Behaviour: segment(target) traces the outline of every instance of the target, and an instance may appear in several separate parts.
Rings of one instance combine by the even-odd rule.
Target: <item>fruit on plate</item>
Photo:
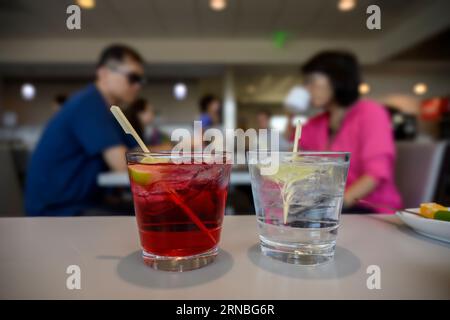
[[[420,209],[419,214],[424,217],[426,218],[439,220],[450,221],[450,212],[448,208],[444,206],[440,205],[436,203],[423,203],[420,205]]]
[[[437,220],[449,221],[450,223],[450,211],[448,210],[444,211],[437,211],[434,216],[434,219]]]

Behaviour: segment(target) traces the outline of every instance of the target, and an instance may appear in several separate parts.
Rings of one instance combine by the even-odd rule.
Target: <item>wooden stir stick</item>
[[[202,222],[189,207],[184,204],[183,199],[179,197],[177,193],[166,185],[162,180],[161,182],[168,192],[173,201],[181,207],[181,208],[197,227],[204,232],[210,238],[215,245],[217,240],[212,236],[210,232]],[[150,151],[144,143],[131,124],[118,106],[113,105],[110,109],[114,116],[121,126],[125,133],[132,135],[137,142],[141,148],[145,153],[150,153]]]

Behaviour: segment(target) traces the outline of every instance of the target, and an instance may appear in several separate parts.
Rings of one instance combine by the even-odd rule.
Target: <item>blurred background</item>
[[[136,49],[145,60],[146,83],[140,95],[148,100],[155,110],[155,122],[163,133],[169,135],[174,128],[192,128],[192,121],[200,118],[199,99],[207,93],[221,98],[224,128],[245,128],[258,127],[256,114],[262,110],[270,110],[270,127],[284,132],[288,120],[283,105],[284,99],[294,86],[303,83],[298,67],[317,52],[328,49],[345,49],[354,53],[362,64],[363,82],[360,87],[361,95],[378,101],[389,109],[394,130],[398,154],[396,174],[397,184],[407,206],[417,206],[419,202],[432,201],[450,204],[450,151],[446,142],[450,137],[450,36],[449,1],[429,0],[207,0],[86,0],[75,1],[53,0],[0,0],[0,141],[1,149],[0,216],[24,215],[23,192],[28,160],[45,125],[59,109],[58,102],[92,82],[95,74],[95,64],[102,49],[112,43],[124,43]],[[233,172],[227,214],[251,213],[253,209],[249,179],[245,168],[235,168]],[[125,201],[130,200],[126,180],[106,175],[99,178],[99,185]],[[77,3],[81,8],[81,30],[70,30],[66,27],[67,7]],[[381,30],[370,30],[366,27],[367,7],[376,3],[381,9]],[[298,115],[306,122],[310,115],[306,112]]]

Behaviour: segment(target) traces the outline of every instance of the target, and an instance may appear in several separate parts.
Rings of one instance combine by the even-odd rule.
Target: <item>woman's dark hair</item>
[[[334,98],[337,103],[342,106],[347,107],[353,104],[359,97],[359,92],[358,88],[361,80],[359,64],[356,57],[351,53],[343,51],[326,51],[318,54],[312,58],[302,66],[301,70],[304,75],[316,72],[323,73],[330,79],[334,92]]]
[[[219,99],[215,95],[211,94],[205,94],[199,101],[199,102],[200,111],[203,113],[207,112],[208,106],[214,101],[218,101]]]
[[[138,135],[142,137],[144,132],[144,129],[138,118],[138,114],[144,111],[145,111],[146,108],[148,104],[147,100],[142,98],[137,98],[127,109],[126,108],[124,113],[127,118],[132,126],[133,126],[138,134]]]

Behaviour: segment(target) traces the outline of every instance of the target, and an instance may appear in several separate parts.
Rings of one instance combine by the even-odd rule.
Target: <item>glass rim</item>
[[[174,156],[187,156],[191,155],[198,156],[198,155],[217,156],[231,155],[232,153],[231,152],[223,151],[217,151],[213,153],[206,153],[202,151],[193,151],[187,152],[181,151],[177,152],[171,151],[152,151],[148,152],[142,151],[127,151],[125,156],[149,156],[153,157],[164,156],[172,156],[172,152]]]
[[[247,151],[247,154],[263,154],[261,153],[268,154],[274,153],[277,154],[284,154],[289,155],[294,154],[307,155],[305,156],[312,155],[310,156],[319,155],[351,155],[351,152],[341,151],[299,151],[295,152],[289,151],[276,151],[266,150],[250,151],[251,150]]]

